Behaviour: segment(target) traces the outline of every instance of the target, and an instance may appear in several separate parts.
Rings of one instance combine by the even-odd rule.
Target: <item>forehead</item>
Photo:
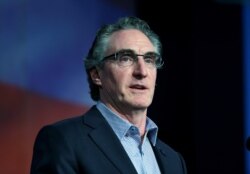
[[[140,31],[135,29],[126,29],[128,30],[124,30],[118,31],[112,34],[109,42],[109,46],[107,52],[111,53],[123,49],[131,49],[138,53],[144,53],[150,51],[155,51],[155,49],[153,45],[146,35]]]

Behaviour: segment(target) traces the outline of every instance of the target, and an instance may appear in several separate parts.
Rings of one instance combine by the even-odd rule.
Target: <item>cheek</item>
[[[102,87],[108,89],[106,90],[121,88],[122,84],[125,84],[126,79],[125,81],[126,76],[129,76],[124,74],[126,73],[113,69],[109,68],[111,69],[108,69],[104,72],[103,72],[101,77],[102,81]]]
[[[126,86],[126,79],[128,76],[129,75],[124,75],[124,73],[117,72],[113,74],[110,79],[111,84],[109,85],[115,86],[113,87],[120,89],[121,91],[121,89],[125,84]]]
[[[157,77],[157,72],[152,72],[151,77],[152,86],[153,85],[155,85]]]

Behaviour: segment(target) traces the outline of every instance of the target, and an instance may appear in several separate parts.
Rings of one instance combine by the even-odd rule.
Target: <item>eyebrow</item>
[[[114,53],[123,52],[127,52],[125,51],[136,53],[134,54],[138,54],[132,49],[121,49],[117,51]],[[158,54],[158,53],[153,51],[149,51],[143,54],[144,55],[149,53],[153,53]],[[141,55],[141,54],[140,53],[140,55]]]
[[[135,51],[131,49],[121,49],[117,51],[116,50],[116,54],[118,52],[126,52],[126,51],[130,52],[134,52],[135,54]]]

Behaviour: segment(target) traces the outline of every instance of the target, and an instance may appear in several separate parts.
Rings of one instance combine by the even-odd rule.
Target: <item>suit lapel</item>
[[[159,167],[162,174],[167,173],[168,173],[167,171],[168,167],[166,166],[164,160],[165,162],[166,158],[164,152],[162,152],[160,148],[156,147],[154,147],[154,150],[155,154]]]
[[[167,153],[164,149],[163,147],[162,149],[160,142],[159,144],[159,140],[158,142],[154,148],[155,155],[160,169],[162,174],[173,173],[171,163],[173,163],[169,160],[172,159],[167,157]]]
[[[135,174],[137,173],[132,163],[122,145],[110,126],[109,125],[106,120],[102,117],[100,112],[94,107],[84,116],[85,123],[92,127],[93,127],[93,131],[91,131],[89,135],[95,143],[110,161],[113,163],[116,168],[122,172],[120,173],[129,174]]]

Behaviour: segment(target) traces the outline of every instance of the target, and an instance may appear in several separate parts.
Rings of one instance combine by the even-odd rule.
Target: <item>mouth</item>
[[[148,88],[146,86],[138,84],[134,84],[136,85],[131,85],[130,87],[131,89],[140,90],[145,90]]]

